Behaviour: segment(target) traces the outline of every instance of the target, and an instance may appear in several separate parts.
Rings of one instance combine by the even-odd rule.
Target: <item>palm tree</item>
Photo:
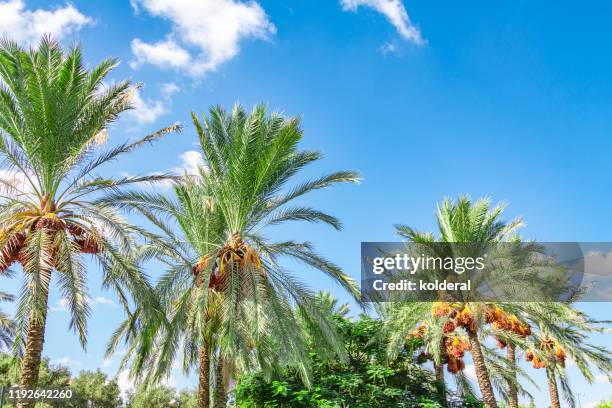
[[[127,185],[164,180],[166,175],[107,178],[94,174],[100,166],[178,129],[176,125],[161,130],[132,143],[125,143],[105,150],[97,144],[106,138],[108,126],[123,112],[132,107],[130,100],[134,90],[127,80],[107,86],[102,82],[117,64],[117,60],[107,59],[90,70],[85,68],[81,48],[75,47],[64,53],[57,42],[45,36],[37,48],[26,51],[13,42],[5,40],[0,42],[0,158],[12,177],[0,179],[0,274],[16,261],[22,265],[26,278],[18,301],[14,349],[22,360],[20,385],[28,389],[36,386],[44,338],[50,282],[54,275],[71,313],[71,328],[78,334],[81,345],[85,348],[87,341],[86,322],[90,313],[83,254],[92,254],[101,266],[104,276],[104,286],[113,289],[127,307],[129,293],[142,302],[149,289],[147,281],[138,269],[128,264],[124,255],[132,245],[131,235],[138,229],[129,225],[120,217],[112,203],[94,203],[94,198]]]
[[[308,384],[309,366],[300,325],[291,307],[296,304],[309,321],[321,334],[321,341],[340,353],[342,349],[333,329],[321,314],[307,286],[295,279],[281,262],[283,258],[294,259],[326,274],[357,297],[358,292],[354,281],[337,266],[316,253],[309,242],[273,241],[262,235],[269,227],[293,221],[320,222],[339,230],[342,226],[336,218],[313,208],[290,204],[310,192],[344,182],[357,182],[358,176],[352,172],[338,172],[291,186],[287,186],[293,176],[309,164],[321,159],[320,152],[297,149],[303,135],[298,118],[288,118],[276,113],[268,115],[264,106],[256,106],[249,115],[242,106],[236,105],[231,112],[214,106],[201,121],[193,115],[205,162],[197,175],[189,177],[175,188],[177,201],[155,194],[116,194],[108,199],[127,209],[140,212],[161,229],[162,236],[141,249],[142,259],[155,256],[167,265],[168,270],[156,287],[169,320],[167,324],[137,313],[119,328],[109,347],[111,353],[124,335],[132,348],[124,363],[132,359],[132,373],[147,372],[145,381],[153,381],[168,373],[180,342],[184,344],[183,369],[199,366],[200,378],[199,407],[207,407],[210,399],[209,389],[212,367],[216,366],[216,406],[224,405],[226,392],[220,388],[238,373],[256,369],[270,372],[289,362],[297,365]],[[177,222],[178,230],[168,225],[167,220]]]
[[[411,353],[419,352],[417,360],[423,362],[428,359],[432,361],[441,401],[446,401],[446,387],[443,368],[445,359],[444,346],[444,321],[432,315],[432,305],[428,302],[416,302],[396,303],[392,302],[380,309],[384,317],[383,336],[388,339],[387,350],[390,359],[395,359],[403,348],[407,347]]]
[[[318,307],[321,311],[323,315],[332,318],[347,318],[350,311],[350,307],[349,303],[339,304],[338,299],[333,296],[330,292],[326,291],[318,291],[315,296],[315,301]]]
[[[426,316],[437,321],[432,327],[437,327],[436,335],[431,337],[435,371],[438,381],[443,384],[443,377],[441,369],[442,353],[434,350],[449,350],[455,355],[447,360],[452,363],[451,372],[461,370],[463,350],[469,347],[473,360],[479,387],[484,401],[488,408],[496,408],[497,404],[482,345],[478,332],[486,324],[483,320],[487,305],[470,302],[463,302],[451,305],[439,302],[428,310],[427,305],[412,304],[405,307],[418,308],[422,313],[402,321],[411,325],[403,327],[403,334],[414,328],[414,318]],[[399,235],[412,243],[428,246],[436,242],[449,243],[468,243],[477,251],[486,249],[492,244],[514,238],[517,229],[524,224],[519,218],[506,223],[500,220],[505,206],[501,205],[492,208],[489,199],[480,199],[473,203],[468,197],[462,196],[455,202],[447,199],[438,207],[436,215],[439,229],[439,238],[432,233],[421,233],[406,225],[397,225],[396,228]],[[460,334],[454,331],[459,326],[466,335],[467,339],[465,346]],[[401,323],[402,319],[388,319],[392,321]],[[397,347],[397,339],[389,345]],[[456,342],[455,346],[446,342]],[[449,319],[449,315],[457,318]],[[400,311],[405,316],[409,315]]]
[[[590,319],[587,315],[573,307],[570,303],[558,302],[525,302],[511,305],[517,313],[522,315],[538,330],[520,345],[525,351],[526,359],[532,363],[534,368],[546,370],[548,388],[552,407],[560,408],[560,401],[557,381],[559,381],[566,401],[571,408],[576,406],[575,399],[565,371],[566,359],[570,359],[575,362],[582,375],[590,384],[594,379],[593,368],[612,378],[612,357],[610,351],[603,347],[593,345],[588,342],[588,334],[595,332],[606,332],[601,322]]]
[[[4,313],[0,310],[0,351],[5,347],[10,347],[12,340],[14,329],[14,324],[12,320]],[[0,291],[0,302],[5,301],[13,301],[13,296],[6,293]]]

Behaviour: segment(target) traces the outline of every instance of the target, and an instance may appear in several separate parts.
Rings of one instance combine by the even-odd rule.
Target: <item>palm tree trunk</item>
[[[217,365],[216,372],[215,397],[215,401],[214,408],[226,408],[228,399],[225,383],[225,366],[223,358],[220,357]]]
[[[517,377],[516,370],[516,362],[515,349],[513,344],[509,343],[507,345],[507,357],[510,367],[510,377],[511,377],[508,381],[508,408],[519,408],[518,397]]]
[[[444,364],[438,364],[434,362],[434,366],[435,378],[436,378],[438,391],[440,396],[440,400],[445,407],[447,405],[446,396],[446,391],[444,373],[443,368],[444,370]]]
[[[467,330],[471,353],[480,390],[484,401],[487,408],[497,408],[497,404],[488,372],[480,343],[476,332],[471,330]]]
[[[551,402],[551,408],[561,408],[558,390],[557,388],[556,377],[554,373],[551,369],[547,368],[546,371],[547,375],[548,385]]]
[[[210,404],[210,360],[209,347],[208,343],[204,341],[201,346],[199,362],[200,364],[199,383],[198,394],[198,408],[209,408]]]
[[[37,387],[42,353],[43,348],[46,323],[48,300],[48,287],[41,291],[41,305],[42,316],[36,316],[32,311],[28,321],[28,326],[25,349],[21,367],[20,388],[25,389],[33,389]],[[18,408],[22,408],[33,407],[35,403],[34,401],[20,401],[16,404]]]

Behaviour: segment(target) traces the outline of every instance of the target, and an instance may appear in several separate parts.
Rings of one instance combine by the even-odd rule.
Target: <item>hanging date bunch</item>
[[[445,332],[452,332],[457,327],[462,327],[471,332],[476,332],[477,328],[475,317],[472,309],[466,303],[457,303],[435,302],[432,309],[433,316],[440,318],[444,317],[448,318],[447,325],[445,325]]]
[[[546,358],[543,358],[532,348],[526,352],[526,361],[532,362],[534,368],[538,369],[546,367],[545,359],[550,362],[554,362],[565,368],[566,355],[564,350],[558,342],[547,336],[543,336],[540,340],[539,347],[541,353],[545,354]]]
[[[424,340],[428,330],[428,324],[425,322],[420,322],[417,327],[405,336],[405,341],[406,345],[412,349],[422,349],[419,353],[416,358],[416,364],[423,364],[432,359],[432,355],[423,348],[424,344]]]
[[[526,356],[526,361],[531,362],[532,362],[533,368],[538,369],[546,367],[546,365],[540,356],[539,357],[535,351],[536,350],[531,349],[526,352],[525,358]]]
[[[455,330],[461,326],[462,319],[459,324],[452,320],[447,319],[443,327],[442,346],[442,361],[447,364],[447,370],[451,373],[457,373],[465,368],[464,356],[466,351],[469,350],[469,343],[466,337]],[[412,341],[415,339],[422,340],[426,337],[429,328],[426,323],[422,323],[405,337],[407,342]],[[436,318],[447,317],[455,310],[451,305],[440,302],[433,305],[433,313]],[[422,351],[417,358],[417,363],[423,363],[432,358],[431,354]],[[464,319],[466,315],[461,316],[460,312],[456,315]]]
[[[195,277],[196,286],[201,286],[207,273],[211,273],[208,286],[218,292],[222,292],[226,290],[230,280],[236,280],[239,282],[241,291],[243,295],[247,296],[253,291],[253,287],[258,279],[265,279],[266,275],[260,255],[252,246],[244,243],[240,237],[236,236],[232,236],[225,246],[219,250],[216,254],[205,256],[199,259],[192,269]]]
[[[454,334],[450,336],[445,336],[444,342],[445,350],[444,348],[447,364],[447,371],[453,374],[463,370],[465,367],[464,357],[465,353],[469,348],[469,344],[466,338],[457,334]]]
[[[60,209],[52,202],[44,197],[37,208],[33,207],[17,213],[7,219],[0,227],[0,273],[6,271],[13,263],[18,262],[25,268],[28,262],[27,248],[30,241],[43,234],[48,246],[49,264],[55,267],[57,248],[57,238],[59,234],[64,234],[72,241],[70,245],[76,246],[82,253],[97,254],[100,250],[100,236],[94,226],[87,227],[80,223],[78,218],[74,216],[71,212]]]
[[[487,305],[485,308],[484,315],[485,323],[490,324],[497,330],[502,330],[514,333],[523,338],[531,335],[531,329],[529,325],[520,321],[516,316],[505,312],[502,309],[495,305]],[[503,348],[506,347],[506,342],[497,335],[496,338],[499,348]]]

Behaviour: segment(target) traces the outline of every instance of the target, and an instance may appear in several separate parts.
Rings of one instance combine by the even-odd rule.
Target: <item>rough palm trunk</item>
[[[470,345],[470,349],[479,386],[483,399],[487,408],[497,408],[497,404],[492,386],[479,340],[476,332],[468,329],[468,337]]]
[[[224,360],[221,357],[217,365],[216,372],[215,397],[215,401],[214,408],[224,408],[227,406],[228,396],[227,396],[225,372]]]
[[[43,347],[47,313],[48,299],[48,288],[41,290],[41,307],[42,315],[37,316],[32,312],[28,321],[28,327],[26,341],[26,346],[24,352],[21,369],[20,386],[23,389],[32,389],[37,387],[41,358]],[[19,401],[16,408],[25,408],[34,406],[34,401]]]
[[[508,408],[519,408],[518,397],[517,377],[516,368],[516,362],[515,349],[512,344],[508,343],[507,346],[507,358],[509,363],[510,369],[510,377],[508,381]]]
[[[434,368],[435,376],[437,383],[438,392],[440,396],[440,400],[445,406],[447,405],[446,396],[446,391],[444,373],[443,368],[444,370],[444,364],[438,364],[434,362]]]
[[[561,408],[558,390],[557,388],[556,377],[554,373],[551,369],[546,370],[547,374],[548,386],[551,402],[551,408]]]
[[[210,404],[210,360],[209,347],[207,342],[203,342],[202,346],[201,346],[199,362],[200,364],[199,383],[198,394],[198,408],[209,408]]]

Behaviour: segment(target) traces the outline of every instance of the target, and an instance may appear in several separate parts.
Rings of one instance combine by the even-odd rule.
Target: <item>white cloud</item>
[[[51,312],[67,312],[68,310],[67,305],[68,307],[68,299],[64,298],[62,298],[54,305],[49,308]]]
[[[178,166],[173,167],[166,172],[176,176],[182,176],[186,175],[195,176],[199,175],[199,167],[203,166],[204,162],[202,154],[199,152],[194,150],[190,150],[179,155],[180,163]],[[143,183],[142,186],[146,188],[160,188],[163,190],[168,190],[175,184],[170,179],[153,184]],[[122,173],[122,177],[130,177],[131,175],[127,173]],[[161,175],[161,172],[149,173],[152,175]]]
[[[139,124],[150,124],[156,121],[159,117],[167,112],[167,108],[161,100],[154,100],[146,99],[142,97],[139,89],[135,89],[132,96],[132,102],[134,109],[128,111],[128,115],[134,119]]]
[[[34,43],[38,41],[43,34],[51,34],[57,39],[61,39],[72,32],[77,31],[85,25],[92,24],[94,20],[78,11],[72,4],[68,3],[63,7],[58,7],[52,10],[45,10],[41,9],[29,10],[25,9],[25,4],[23,0],[9,0],[0,3],[0,36],[4,36],[22,43]]]
[[[133,107],[134,108],[126,113],[140,125],[149,124],[153,123],[161,116],[169,112],[172,100],[172,96],[180,90],[179,86],[175,82],[163,83],[160,87],[161,99],[154,99],[144,98],[141,93],[141,88],[134,88],[130,96]]]
[[[146,63],[164,67],[179,68],[188,66],[191,61],[191,54],[187,51],[171,40],[162,41],[151,44],[146,43],[137,38],[132,41],[131,46],[135,59],[130,63],[130,67],[135,69]]]
[[[115,302],[112,300],[103,296],[98,296],[94,298],[90,301],[91,306],[92,305],[107,305],[115,307],[117,306]]]
[[[200,152],[193,150],[184,152],[180,156],[181,162],[180,166],[173,169],[173,172],[182,175],[182,174],[195,175],[199,174],[199,167],[203,166],[204,163],[202,155]]]
[[[129,373],[126,369],[118,373],[117,379],[117,383],[120,390],[121,396],[124,400],[129,392],[134,392],[135,388],[135,384],[134,380],[130,377]]]
[[[604,374],[599,374],[594,377],[594,381],[597,383],[607,383],[612,382],[611,378]]]
[[[261,6],[255,1],[243,2],[236,0],[133,0],[132,4],[138,10],[143,9],[151,15],[172,21],[172,30],[164,40],[152,43],[147,43],[137,38],[132,41],[132,48],[135,58],[131,65],[137,67],[145,63],[170,68],[178,68],[194,76],[200,76],[210,71],[216,70],[220,65],[236,56],[240,49],[240,41],[251,38],[266,39],[275,33],[276,29]]]
[[[471,379],[475,379],[477,378],[475,368],[473,364],[466,364],[466,365],[463,371],[467,377]]]
[[[381,47],[381,51],[385,56],[388,54],[392,54],[396,52],[397,50],[397,48],[395,44],[391,43],[386,43],[382,46]]]
[[[601,276],[607,277],[612,276],[612,252],[590,251],[583,257],[584,267],[585,274]]]
[[[405,7],[401,0],[340,0],[342,8],[347,11],[351,11],[356,12],[360,6],[369,7],[384,15],[387,19],[395,28],[403,39],[411,41],[418,45],[425,44],[419,29],[412,24]]]
[[[49,307],[49,310],[53,312],[67,312],[68,310],[69,300],[66,298],[62,298],[53,305]],[[112,300],[103,296],[98,296],[89,300],[89,304],[92,306],[101,305],[106,305],[116,307],[116,303]]]
[[[106,368],[110,367],[113,363],[113,359],[109,357],[110,358],[105,358],[102,363],[102,367],[105,368]]]
[[[50,364],[55,365],[60,365],[69,367],[81,366],[81,362],[74,360],[71,358],[67,356],[59,358],[50,360]]]
[[[175,83],[173,82],[169,82],[171,83],[166,83],[162,84],[161,89],[162,94],[164,98],[168,99],[174,94],[180,91],[180,90],[179,86]]]

